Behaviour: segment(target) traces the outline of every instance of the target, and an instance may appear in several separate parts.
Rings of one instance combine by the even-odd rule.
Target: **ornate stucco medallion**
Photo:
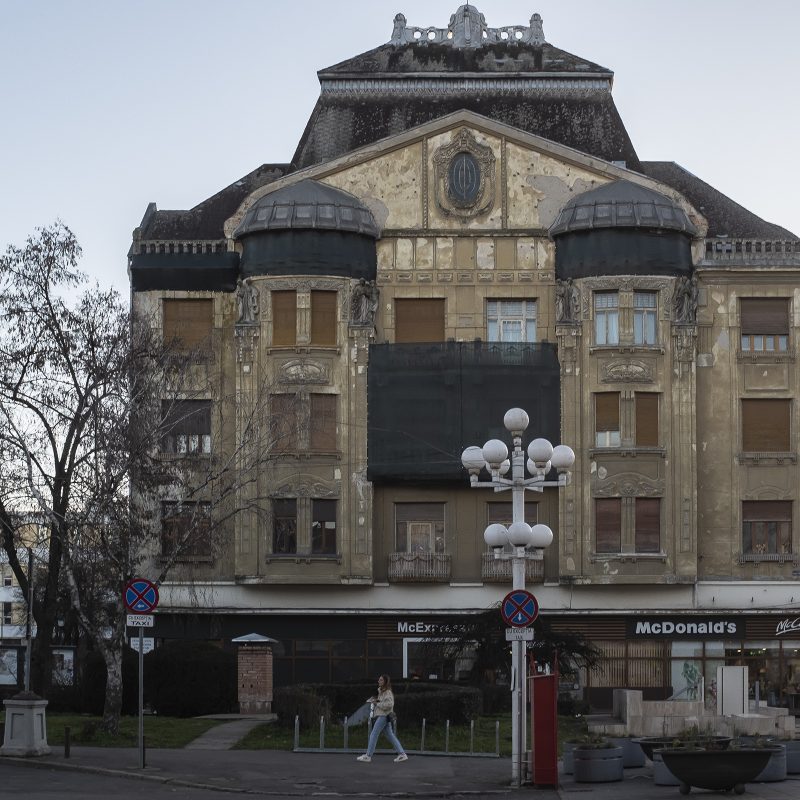
[[[491,210],[494,202],[495,186],[495,158],[490,148],[477,142],[472,134],[466,129],[460,129],[450,144],[441,146],[435,153],[433,157],[436,199],[438,207],[446,214],[463,218],[469,218],[484,214]]]

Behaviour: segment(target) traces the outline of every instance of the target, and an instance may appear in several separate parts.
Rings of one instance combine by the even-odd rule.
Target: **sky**
[[[132,233],[152,200],[161,209],[188,209],[264,163],[289,163],[320,91],[316,71],[389,41],[396,12],[403,11],[409,25],[446,27],[458,0],[302,0],[293,3],[274,0],[0,0],[0,252],[10,244],[22,245],[35,228],[61,220],[75,232],[84,250],[82,268],[103,285],[127,292],[127,255]],[[760,216],[800,234],[800,159],[795,149],[800,113],[796,97],[800,72],[800,4],[794,0],[765,0],[757,4],[735,0],[568,0],[476,0],[489,26],[526,25],[535,11],[543,17],[545,37],[552,45],[614,70],[614,99],[641,160],[673,160]]]

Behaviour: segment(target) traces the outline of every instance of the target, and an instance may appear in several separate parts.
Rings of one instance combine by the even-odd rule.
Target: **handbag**
[[[395,726],[396,726],[397,720],[397,716],[395,712],[391,711],[386,715],[388,721],[390,725]]]

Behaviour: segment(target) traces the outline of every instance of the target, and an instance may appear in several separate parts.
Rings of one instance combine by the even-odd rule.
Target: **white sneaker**
[[[357,756],[357,761],[364,762],[371,762],[371,758],[368,754],[364,754],[358,757]]]
[[[407,754],[403,753],[399,755],[393,761],[397,763],[402,762],[409,760]]]

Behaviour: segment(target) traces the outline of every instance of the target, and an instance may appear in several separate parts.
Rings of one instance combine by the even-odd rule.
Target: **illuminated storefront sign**
[[[628,635],[637,638],[738,638],[744,636],[744,626],[740,621],[730,618],[659,618],[646,619],[634,618],[627,620]]]

